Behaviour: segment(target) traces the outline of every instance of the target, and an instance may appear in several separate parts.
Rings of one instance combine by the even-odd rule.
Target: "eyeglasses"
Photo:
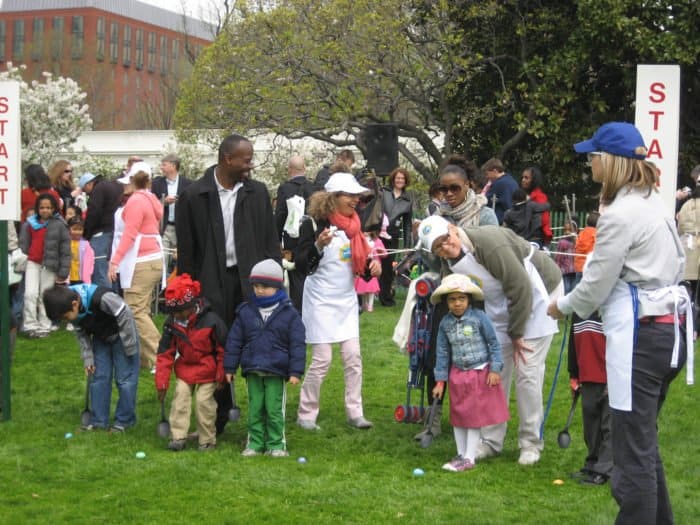
[[[458,193],[464,190],[464,186],[457,184],[450,184],[452,185],[443,186],[439,186],[438,189],[441,192],[446,194],[449,193],[454,193],[452,194]]]
[[[71,169],[64,169],[64,173],[71,173],[74,171]]]
[[[603,155],[602,154],[602,152],[597,152],[591,152],[587,154],[587,160],[590,164],[591,163],[594,157]]]
[[[444,245],[450,241],[450,235],[449,233],[439,237],[434,241],[432,245],[431,250],[433,254],[438,255],[441,250],[444,246]]]

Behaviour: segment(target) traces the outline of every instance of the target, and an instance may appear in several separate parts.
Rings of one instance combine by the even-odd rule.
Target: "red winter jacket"
[[[223,356],[225,351],[223,346],[226,336],[226,328],[219,316],[212,311],[206,302],[200,301],[198,311],[190,316],[186,327],[177,323],[172,316],[168,317],[160,343],[157,356],[155,381],[157,390],[164,390],[169,387],[170,375],[174,365],[176,377],[189,384],[200,384],[216,382],[224,382]]]

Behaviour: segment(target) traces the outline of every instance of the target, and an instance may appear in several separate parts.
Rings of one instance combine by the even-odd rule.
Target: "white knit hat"
[[[251,284],[264,284],[262,285],[278,288],[282,288],[284,282],[282,266],[273,259],[266,259],[254,265],[251,271],[249,280]]]

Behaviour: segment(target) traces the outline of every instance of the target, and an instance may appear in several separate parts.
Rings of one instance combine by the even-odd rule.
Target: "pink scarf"
[[[359,216],[355,212],[350,216],[346,216],[335,212],[327,218],[331,224],[344,231],[350,241],[352,263],[353,273],[360,275],[364,274],[367,263],[371,250],[364,236],[361,231],[361,224]]]

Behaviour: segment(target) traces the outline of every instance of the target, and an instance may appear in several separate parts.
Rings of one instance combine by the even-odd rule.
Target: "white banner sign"
[[[678,167],[680,91],[680,67],[676,65],[637,65],[637,72],[635,125],[640,130],[649,151],[647,159],[656,165],[660,173],[660,185],[659,190],[670,214],[675,215],[675,198]]]
[[[20,205],[20,198],[22,178],[21,173],[20,109],[19,83],[15,81],[0,82],[0,220],[19,220],[21,212]]]

